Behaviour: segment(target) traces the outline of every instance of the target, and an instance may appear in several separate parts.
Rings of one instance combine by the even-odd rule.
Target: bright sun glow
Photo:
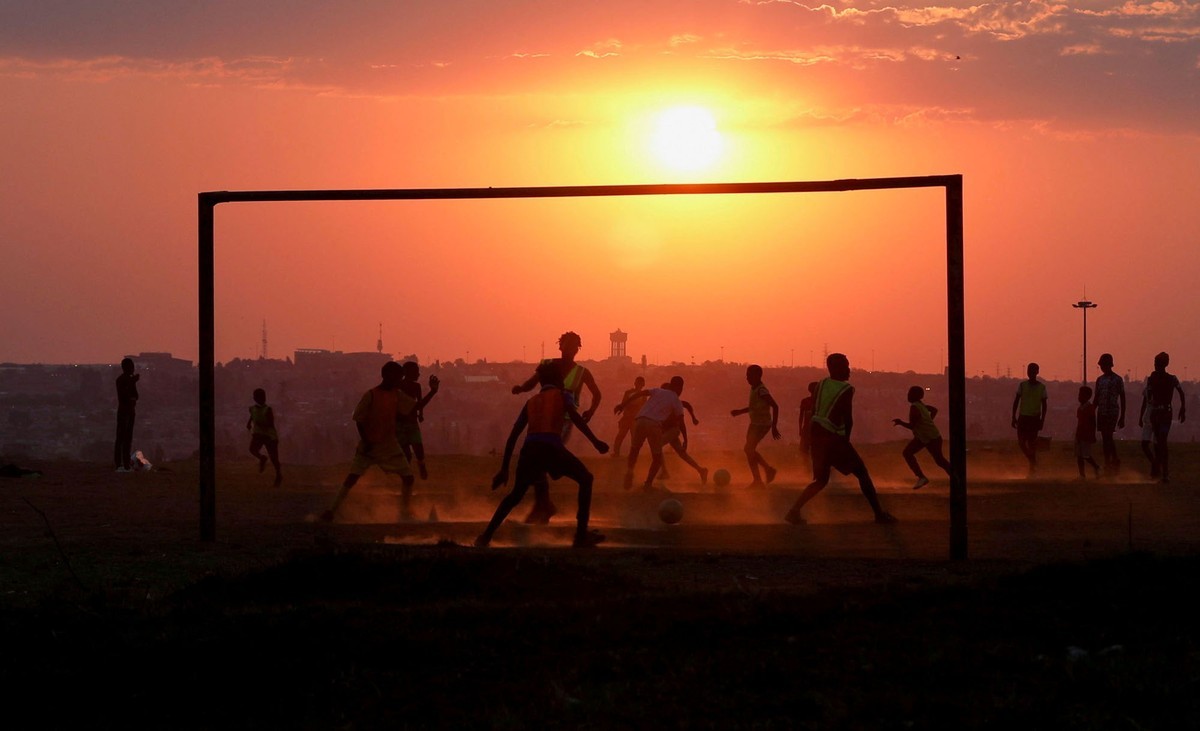
[[[712,114],[702,107],[676,107],[663,112],[657,117],[651,145],[654,154],[666,166],[676,170],[692,172],[707,169],[719,158],[723,150],[723,140]]]

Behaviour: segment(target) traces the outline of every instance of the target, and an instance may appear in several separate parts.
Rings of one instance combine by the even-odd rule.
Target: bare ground
[[[970,463],[970,561],[949,562],[946,480],[914,493],[895,444],[864,449],[897,526],[876,526],[855,486],[838,481],[812,503],[807,527],[789,527],[778,521],[804,482],[801,464],[785,459],[778,483],[757,493],[745,491],[746,471],[731,454],[701,455],[701,461],[735,473],[731,490],[701,489],[684,464],[669,463],[686,517],[675,527],[656,519],[657,497],[620,490],[620,463],[593,458],[598,480],[593,523],[611,538],[597,551],[571,551],[575,491],[560,483],[554,488],[560,514],[548,528],[506,524],[492,550],[468,548],[500,496],[487,490],[495,458],[444,458],[431,461],[432,480],[418,485],[417,521],[399,523],[395,484],[376,472],[365,478],[348,502],[344,522],[326,527],[308,520],[331,500],[344,467],[288,467],[282,490],[247,463],[222,464],[218,482],[218,542],[199,542],[196,464],[175,462],[148,473],[118,475],[101,466],[73,463],[30,464],[42,478],[0,480],[0,671],[14,727],[289,728],[463,727],[1054,728],[1184,728],[1200,726],[1196,630],[1200,504],[1195,495],[1200,452],[1185,444],[1174,452],[1174,482],[1162,486],[1138,477],[1132,453],[1121,480],[1076,483],[1068,456],[1051,450],[1040,478],[1026,481],[1007,445],[974,447]]]

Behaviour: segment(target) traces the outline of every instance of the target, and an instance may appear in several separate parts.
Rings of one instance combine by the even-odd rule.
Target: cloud
[[[575,54],[577,57],[600,58],[612,57],[621,55],[622,47],[622,42],[614,38],[604,40],[594,43],[591,47],[580,51]]]
[[[298,59],[255,56],[226,60],[214,57],[176,61],[116,56],[106,56],[87,59],[62,59],[40,60],[12,57],[0,58],[0,76],[13,76],[25,78],[51,78],[102,83],[134,77],[164,80],[177,80],[189,83],[242,83],[256,86],[281,82],[301,66],[315,62]]]
[[[1060,50],[1060,56],[1090,55],[1096,55],[1104,53],[1103,48],[1097,43],[1082,43],[1064,47]]]

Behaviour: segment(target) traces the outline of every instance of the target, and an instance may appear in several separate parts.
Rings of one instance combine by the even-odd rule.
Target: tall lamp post
[[[1083,353],[1082,376],[1082,384],[1086,385],[1088,381],[1087,376],[1088,365],[1087,356],[1087,311],[1098,306],[1096,303],[1086,300],[1082,300],[1071,305],[1074,308],[1081,309],[1083,314]]]

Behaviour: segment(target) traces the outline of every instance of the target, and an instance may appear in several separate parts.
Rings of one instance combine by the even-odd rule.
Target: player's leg
[[[483,547],[489,544],[495,532],[504,521],[508,515],[520,502],[524,496],[530,484],[527,480],[522,478],[519,470],[517,480],[508,494],[502,499],[489,523],[474,543],[476,546]]]
[[[915,455],[927,446],[918,439],[914,437],[905,447],[902,452],[902,456],[907,465],[917,478],[916,483],[912,486],[914,490],[922,488],[930,482],[916,459]]]
[[[265,447],[270,461],[273,467],[275,473],[274,486],[278,486],[282,484],[281,464],[279,459],[278,450],[278,439],[274,440],[269,440],[265,442]]]
[[[763,437],[762,431],[755,425],[751,424],[747,428],[743,450],[747,460],[748,465],[752,475],[752,481],[751,486],[760,486],[764,484],[761,477],[760,468],[761,459],[757,451],[757,446]]]
[[[835,463],[839,470],[855,476],[858,480],[861,492],[866,498],[873,512],[876,523],[893,523],[897,522],[893,516],[882,509],[875,486],[865,463],[851,443],[847,440],[837,448],[840,453],[837,457]]]
[[[262,473],[265,469],[269,457],[262,454],[262,447],[266,444],[266,439],[261,434],[252,434],[248,449],[249,453],[259,462],[259,472]]]
[[[550,483],[548,475],[544,472],[535,477],[531,477],[535,498],[534,505],[523,521],[528,524],[548,524],[551,518],[557,513],[557,509],[550,497]]]
[[[694,469],[702,477],[702,483],[706,483],[708,470],[700,466],[698,462],[691,457],[683,447],[677,432],[668,442],[673,451],[686,463]]]
[[[785,516],[786,521],[793,524],[801,524],[805,522],[801,514],[802,508],[823,489],[828,483],[832,466],[830,461],[829,444],[829,437],[816,437],[811,440],[810,444],[813,469],[813,481],[806,487]]]
[[[1155,454],[1158,467],[1158,472],[1161,482],[1165,483],[1169,481],[1168,470],[1168,463],[1169,453],[1168,440],[1172,417],[1171,412],[1157,413],[1151,418],[1154,425],[1155,449]]]
[[[627,466],[623,481],[623,487],[628,490],[632,488],[635,466],[641,449],[647,438],[649,420],[645,419],[639,419],[635,421],[632,431],[632,435],[629,454],[627,458]]]
[[[646,429],[646,439],[651,455],[651,463],[643,489],[649,491],[653,489],[653,481],[661,467],[663,460],[663,431],[661,425],[651,421]]]
[[[619,458],[620,454],[620,450],[625,438],[630,434],[631,425],[623,420],[618,422],[618,430],[614,440],[612,450],[610,455],[612,459]]]
[[[952,474],[951,465],[947,458],[943,455],[943,439],[939,437],[925,444],[925,447],[938,466],[945,471],[948,476]]]

